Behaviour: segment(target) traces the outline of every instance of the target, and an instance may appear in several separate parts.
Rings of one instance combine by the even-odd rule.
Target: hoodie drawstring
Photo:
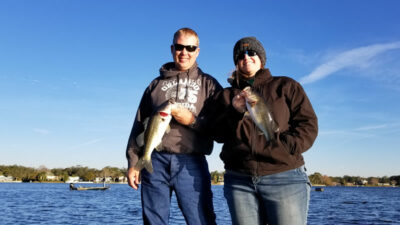
[[[183,100],[185,101],[187,100],[188,92],[189,75],[189,71],[187,71],[187,78],[185,90],[185,95]],[[178,101],[179,95],[179,88],[180,82],[179,75],[180,74],[176,75],[177,82],[176,93],[176,100],[178,103],[177,99]]]

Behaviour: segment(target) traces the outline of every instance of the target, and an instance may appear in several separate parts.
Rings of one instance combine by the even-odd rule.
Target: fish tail
[[[151,159],[149,159],[141,158],[137,163],[135,167],[136,169],[140,171],[140,169],[141,171],[144,167],[148,172],[153,173],[153,168],[152,164]]]
[[[270,141],[271,140],[270,135],[266,132],[264,133],[263,133],[267,141]]]

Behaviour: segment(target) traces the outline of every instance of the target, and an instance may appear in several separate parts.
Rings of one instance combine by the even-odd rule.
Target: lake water
[[[72,224],[76,225],[99,224],[141,224],[140,192],[135,191],[125,184],[111,184],[111,189],[104,191],[70,191],[68,184],[22,183],[0,183],[0,224]],[[309,215],[309,224],[319,225],[324,224],[330,225],[343,224],[400,224],[400,188],[341,187],[326,187],[324,192],[311,191],[311,197]],[[230,224],[230,215],[223,194],[223,186],[213,186],[214,204],[217,217],[217,224]],[[175,198],[173,197],[170,220],[170,224],[185,224],[184,220],[177,205]]]

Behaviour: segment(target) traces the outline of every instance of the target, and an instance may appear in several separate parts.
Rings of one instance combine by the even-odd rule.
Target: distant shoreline
[[[310,186],[313,188],[328,187],[341,187],[358,188],[369,187],[388,188],[399,188],[400,186],[381,186],[361,185],[355,185],[351,186],[339,185],[334,186],[320,185],[316,184],[318,185],[314,185]],[[68,184],[70,183],[60,182],[51,182],[47,181],[45,182],[36,182],[38,181],[32,182],[12,181],[9,181],[5,182],[0,182],[0,184],[15,183],[26,183],[24,184],[33,183],[37,184],[39,183],[48,184],[57,183],[64,184]],[[76,184],[104,184],[101,182],[73,182]],[[106,182],[106,184],[115,184],[128,185],[128,183],[126,182]],[[222,182],[218,182],[220,183],[213,183],[210,185],[215,186],[222,186],[225,184]]]

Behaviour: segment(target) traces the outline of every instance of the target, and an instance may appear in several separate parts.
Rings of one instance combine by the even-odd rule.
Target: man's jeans
[[[211,180],[207,162],[204,155],[177,154],[162,153],[154,151],[152,154],[152,161],[154,172],[150,174],[144,169],[141,173],[141,192],[143,216],[144,224],[165,225],[169,223],[170,206],[172,191],[175,192],[178,204],[188,225],[215,224],[216,217],[213,208],[211,186]]]
[[[307,224],[307,218],[311,184],[305,171],[304,166],[299,168],[271,175],[261,176],[252,176],[231,171],[227,171],[224,177],[224,194],[228,204],[232,219],[232,224],[251,225],[265,224],[274,225],[303,225]]]

